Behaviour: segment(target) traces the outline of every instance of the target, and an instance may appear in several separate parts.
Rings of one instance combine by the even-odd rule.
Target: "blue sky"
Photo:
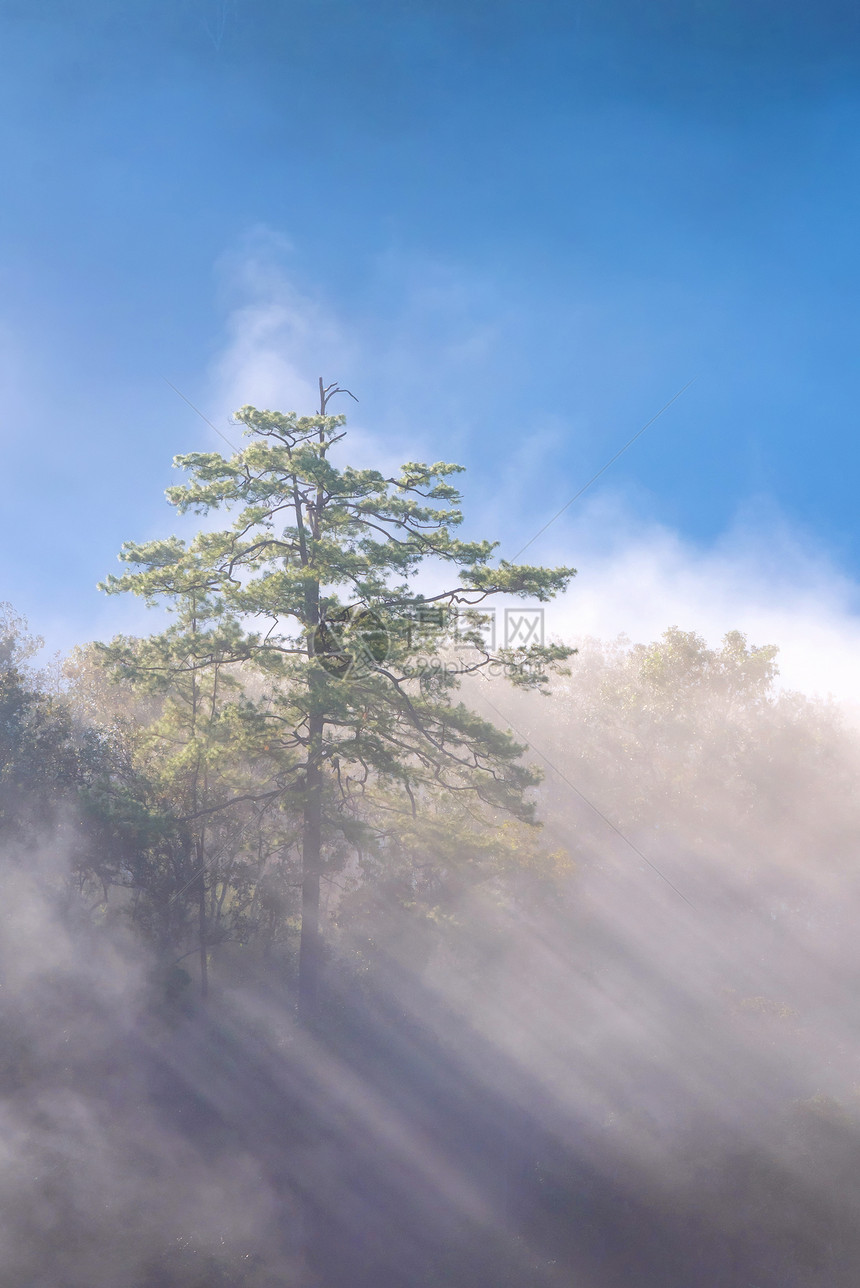
[[[0,208],[0,359],[4,472],[1,592],[59,647],[143,622],[139,614],[100,597],[94,583],[114,568],[120,542],[170,530],[173,520],[161,497],[174,453],[221,443],[164,382],[169,379],[222,428],[238,403],[306,404],[320,372],[358,393],[356,451],[366,458],[421,454],[463,461],[472,524],[511,554],[690,378],[697,381],[529,555],[601,570],[608,582],[634,550],[683,552],[686,576],[742,567],[736,602],[740,625],[759,594],[775,608],[827,601],[854,631],[860,558],[856,518],[860,132],[860,16],[850,4],[636,0],[361,0],[7,1],[0,19],[0,124],[5,196]],[[683,595],[657,578],[650,593],[655,623],[683,610]],[[716,590],[733,612],[730,571]],[[628,626],[618,604],[606,620]]]

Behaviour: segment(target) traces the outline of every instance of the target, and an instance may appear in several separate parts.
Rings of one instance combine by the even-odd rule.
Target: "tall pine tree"
[[[458,492],[451,480],[462,466],[407,462],[396,477],[333,463],[333,451],[345,438],[345,417],[327,414],[328,402],[340,389],[321,380],[319,413],[308,417],[244,407],[235,415],[252,441],[229,459],[212,452],[178,456],[175,462],[190,478],[167,493],[179,513],[224,514],[227,527],[199,532],[189,543],[177,538],[124,546],[120,557],[131,568],[103,584],[108,593],[130,591],[152,601],[187,607],[189,595],[198,595],[220,618],[219,639],[226,639],[224,622],[232,623],[232,659],[250,663],[266,677],[255,708],[279,774],[278,789],[301,814],[302,909],[299,960],[299,1006],[306,1018],[315,1011],[321,961],[320,884],[327,848],[338,833],[361,843],[373,798],[391,808],[392,792],[413,813],[430,792],[464,793],[525,820],[533,816],[527,793],[538,775],[520,761],[524,748],[456,700],[460,677],[499,662],[519,685],[538,686],[570,650],[559,644],[493,652],[485,646],[476,614],[488,598],[499,594],[546,602],[569,584],[574,568],[549,569],[493,560],[496,542],[459,540],[452,533],[463,520]],[[438,582],[447,568],[451,581],[444,589],[420,594],[414,582],[424,564]],[[199,644],[186,628],[182,652],[186,669]],[[204,668],[212,654],[203,643],[194,664]]]

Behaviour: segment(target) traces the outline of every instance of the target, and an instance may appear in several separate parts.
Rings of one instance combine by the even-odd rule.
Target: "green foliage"
[[[399,811],[396,797],[390,798],[383,844],[362,854],[349,886],[340,885],[335,917],[342,945],[347,945],[350,958],[372,965],[375,959],[401,956],[412,970],[444,942],[450,950],[462,955],[464,937],[469,938],[467,905],[472,892],[481,891],[485,899],[504,900],[514,892],[524,898],[538,890],[553,891],[574,872],[575,864],[563,848],[548,849],[541,829],[462,795],[434,795],[422,797],[414,811]]]
[[[344,438],[343,416],[304,417],[244,407],[237,415],[252,443],[228,460],[216,453],[192,453],[175,460],[190,478],[167,492],[178,513],[224,514],[230,525],[201,531],[188,542],[176,538],[123,546],[121,557],[130,570],[103,583],[109,593],[129,591],[173,611],[174,625],[146,642],[114,641],[105,655],[116,674],[147,692],[163,694],[165,706],[146,737],[165,746],[159,769],[166,781],[186,783],[180,810],[201,845],[200,822],[242,802],[271,800],[282,813],[302,814],[303,932],[315,915],[319,877],[342,841],[368,849],[386,833],[385,813],[393,793],[401,814],[432,793],[462,793],[529,823],[535,811],[528,794],[540,775],[520,761],[524,747],[455,699],[460,678],[498,660],[521,686],[539,687],[572,650],[556,645],[489,656],[476,631],[466,631],[467,655],[451,653],[452,612],[474,609],[494,594],[547,600],[568,584],[575,570],[493,564],[494,543],[461,541],[452,534],[463,521],[453,477],[459,466],[407,462],[396,477],[332,464],[329,453]],[[457,574],[454,586],[427,597],[416,593],[413,580],[427,561]],[[440,614],[436,629],[426,627],[428,612]]]
[[[661,867],[667,851],[684,853],[692,871],[714,862],[724,874],[736,863],[765,887],[780,873],[802,872],[806,855],[826,849],[836,862],[852,863],[854,826],[848,809],[857,759],[850,733],[835,707],[777,687],[777,648],[753,646],[739,631],[728,632],[719,646],[711,647],[698,634],[672,627],[650,645],[584,640],[572,675],[553,684],[552,722],[542,722],[539,713],[522,698],[504,700],[513,724],[534,738],[549,762],[560,767],[577,789]],[[579,850],[599,852],[607,842],[607,824],[574,793],[563,786],[545,799],[541,810],[549,825],[578,836]]]
[[[118,638],[109,646],[96,646],[96,656],[106,675],[129,683],[133,692],[154,702],[146,721],[133,725],[131,753],[140,780],[146,782],[148,807],[165,821],[165,828],[152,838],[134,878],[134,916],[166,955],[182,953],[200,932],[200,904],[205,924],[205,943],[197,945],[201,953],[228,939],[244,942],[249,935],[266,927],[270,936],[282,930],[289,908],[273,919],[273,901],[266,895],[274,870],[283,870],[296,839],[294,821],[272,807],[287,790],[294,767],[278,756],[267,727],[244,690],[239,668],[246,647],[243,635],[212,598],[193,590],[176,598],[173,623],[161,634],[143,640]],[[197,904],[198,922],[194,921],[191,904]]]
[[[79,789],[92,784],[103,770],[103,748],[95,733],[77,724],[62,697],[45,693],[40,687],[40,675],[28,665],[43,643],[28,633],[26,621],[5,604],[0,606],[0,838],[32,845],[58,824],[63,807],[76,802]]]
[[[199,594],[220,618],[223,635],[216,655],[223,660],[251,660],[275,681],[269,693],[268,723],[279,727],[282,750],[307,751],[301,729],[312,708],[321,710],[329,730],[323,760],[352,768],[351,790],[370,773],[412,784],[433,780],[454,788],[469,784],[492,802],[523,812],[522,792],[535,778],[516,764],[522,748],[449,698],[461,673],[475,666],[426,665],[418,677],[410,677],[410,661],[440,659],[447,639],[442,631],[417,638],[411,627],[419,611],[431,605],[474,605],[499,592],[546,600],[567,584],[574,570],[490,565],[493,543],[456,541],[450,531],[462,522],[458,493],[448,480],[461,467],[407,463],[397,478],[385,478],[375,470],[335,469],[326,454],[342,437],[343,417],[284,415],[245,407],[236,416],[256,441],[229,461],[214,453],[195,453],[176,459],[192,478],[167,494],[180,513],[234,508],[233,526],[219,532],[202,531],[188,545],[177,539],[123,547],[122,557],[134,570],[104,582],[108,592],[131,591],[151,602],[165,599],[174,606],[185,596]],[[358,610],[371,615],[387,645],[384,658],[365,649],[360,675],[341,677],[332,666],[330,639],[341,636],[343,621]],[[544,666],[563,660],[571,650],[553,646],[503,656],[520,683],[535,684],[546,678]],[[408,583],[428,557],[456,567],[459,585],[429,598],[417,596]],[[165,654],[178,638],[176,632],[150,644],[146,665],[169,686],[177,671]],[[185,640],[198,671],[216,663],[207,635]],[[265,631],[241,633],[238,623],[265,622]],[[125,661],[124,674],[139,679],[141,668]]]

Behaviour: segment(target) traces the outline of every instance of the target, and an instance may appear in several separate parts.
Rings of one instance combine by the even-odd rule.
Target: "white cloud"
[[[347,331],[324,300],[301,289],[285,266],[291,249],[289,242],[266,227],[257,227],[246,236],[237,252],[224,257],[219,265],[228,312],[225,347],[211,368],[214,404],[227,416],[246,403],[261,408],[315,415],[319,408],[319,376],[328,384],[335,380],[348,389],[350,374],[365,366],[359,342]],[[391,471],[400,463],[400,453],[361,426],[361,411],[345,393],[330,402],[328,413],[349,415],[350,459],[353,464]],[[240,431],[237,427],[233,441],[240,446]]]
[[[652,640],[671,624],[697,631],[714,644],[729,630],[740,629],[755,643],[778,643],[782,683],[812,693],[828,694],[860,706],[860,589],[808,535],[794,530],[767,500],[749,505],[728,531],[708,545],[696,545],[658,522],[642,520],[637,503],[612,492],[610,475],[600,489],[580,501],[521,556],[527,562],[576,564],[580,571],[569,592],[546,610],[548,632],[568,638],[625,634],[635,641]],[[375,399],[384,417],[402,406],[403,389],[411,390],[416,414],[397,418],[408,431],[362,427],[363,408],[343,399],[338,407],[350,417],[349,457],[352,462],[392,472],[406,456],[439,456],[470,432],[454,409],[466,387],[473,388],[475,354],[489,363],[502,323],[490,324],[494,302],[485,284],[466,281],[448,266],[382,257],[377,268],[382,290],[398,300],[383,328],[377,321],[372,335],[341,320],[324,300],[297,285],[289,262],[291,245],[271,229],[252,229],[238,250],[220,263],[227,318],[225,347],[211,369],[213,404],[226,414],[244,403],[305,412],[318,405],[317,375],[349,383],[357,371],[370,386],[384,383],[386,400]],[[469,535],[502,536],[501,554],[510,558],[546,519],[533,510],[545,460],[568,426],[557,423],[531,427],[515,460],[486,462],[494,480],[492,495],[477,475],[465,476]],[[433,388],[421,385],[432,372]],[[452,414],[439,416],[444,403]]]
[[[218,267],[227,322],[224,348],[210,369],[213,390],[208,402],[226,416],[243,404],[309,413],[319,407],[318,376],[354,389],[360,404],[341,398],[329,408],[349,416],[351,461],[390,472],[406,459],[433,458],[463,449],[480,433],[483,387],[497,372],[508,307],[483,280],[441,260],[387,253],[367,264],[362,306],[347,317],[301,281],[289,241],[262,225],[250,231],[235,251],[223,257]]]
[[[308,412],[315,408],[319,398],[313,373],[334,359],[339,366],[348,344],[326,306],[299,291],[282,266],[291,249],[287,241],[270,230],[259,226],[247,235],[238,251],[223,258],[219,267],[230,308],[226,347],[212,369],[218,402],[231,411],[247,403],[264,408]]]
[[[609,638],[624,633],[636,642],[652,640],[670,625],[694,630],[716,644],[728,630],[741,629],[754,644],[777,643],[782,684],[812,694],[828,695],[860,706],[860,587],[836,567],[828,552],[816,547],[807,535],[792,530],[765,502],[741,515],[732,528],[707,547],[697,546],[660,524],[640,522],[618,498],[599,496],[562,527],[563,539],[550,532],[524,556],[537,562],[577,564],[579,572],[567,594],[547,611],[548,630],[568,638],[587,635]]]

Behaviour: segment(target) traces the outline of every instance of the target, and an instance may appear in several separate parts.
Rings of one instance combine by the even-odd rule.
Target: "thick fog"
[[[858,1016],[857,736],[835,706],[776,689],[772,654],[731,635],[716,652],[688,633],[672,630],[652,649],[584,642],[570,675],[543,703],[491,687],[484,695],[485,709],[505,718],[547,771],[541,802],[549,833],[572,848],[578,867],[562,900],[524,917],[513,907],[478,912],[502,949],[475,989],[453,970],[444,974],[444,988],[482,1032],[538,1079],[567,1126],[570,1155],[584,1151],[624,1198],[605,1228],[593,1283],[850,1284],[860,1273],[856,1185],[860,1099]],[[571,1240],[581,1220],[570,1211]]]
[[[280,1285],[312,1288],[446,1284],[548,1284],[585,1288],[849,1288],[860,1279],[858,963],[857,773],[860,742],[837,708],[775,687],[774,655],[735,636],[710,651],[693,635],[673,630],[651,647],[586,640],[548,697],[515,691],[501,679],[473,682],[465,699],[519,737],[546,774],[538,793],[547,863],[467,881],[433,924],[381,885],[371,900],[348,884],[331,910],[327,1020],[315,1036],[296,1028],[284,981],[213,951],[213,993],[206,1005],[167,1000],[149,959],[117,917],[105,918],[79,897],[69,860],[73,817],[42,847],[3,854],[0,1283],[54,1288]],[[364,896],[374,952],[354,910]]]

